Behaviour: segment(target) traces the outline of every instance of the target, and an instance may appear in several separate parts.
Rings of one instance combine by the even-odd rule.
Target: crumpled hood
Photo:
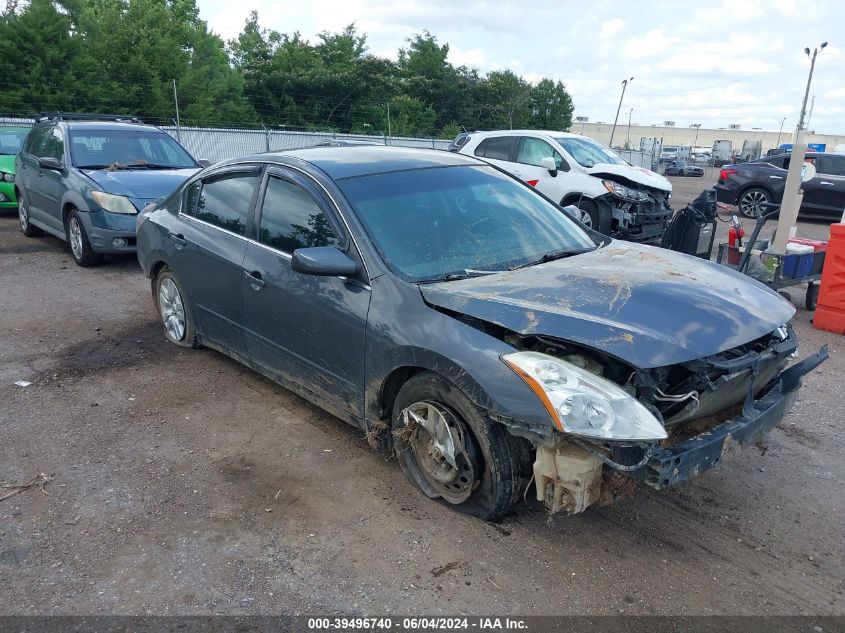
[[[604,174],[620,176],[648,187],[659,189],[663,191],[672,192],[672,187],[670,181],[664,177],[650,170],[644,168],[627,165],[623,165],[599,163],[585,170],[592,175],[597,175]]]
[[[96,183],[103,192],[126,196],[140,209],[148,202],[167,196],[180,186],[189,177],[198,172],[200,168],[188,168],[184,169],[164,170],[83,170],[84,174]]]
[[[751,278],[711,262],[651,246],[615,241],[606,246],[585,254],[517,270],[463,280],[419,286],[427,303],[489,322],[519,333],[545,335],[603,351],[642,369],[680,363],[731,349],[767,334],[789,321],[795,313],[794,307],[776,293]]]

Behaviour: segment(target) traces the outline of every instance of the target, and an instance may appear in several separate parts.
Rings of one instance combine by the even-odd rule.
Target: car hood
[[[13,155],[0,154],[0,170],[9,173],[15,173],[15,156]]]
[[[606,246],[585,254],[512,271],[463,280],[419,286],[426,303],[504,327],[517,333],[542,335],[572,342],[607,353],[642,369],[670,365],[716,354],[764,336],[789,321],[796,309],[776,293],[755,280],[708,261],[651,246],[615,241]]]
[[[83,170],[84,174],[98,185],[104,192],[129,197],[139,210],[148,202],[167,196],[182,184],[188,178],[199,171],[199,168],[188,168],[184,169],[162,170]]]
[[[626,165],[600,163],[586,169],[587,173],[599,177],[603,175],[614,176],[619,176],[642,185],[668,192],[672,192],[672,185],[666,178],[650,170],[644,168]]]

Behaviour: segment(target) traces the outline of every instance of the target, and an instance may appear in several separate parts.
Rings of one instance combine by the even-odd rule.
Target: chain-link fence
[[[362,135],[312,131],[201,128],[191,127],[162,126],[163,130],[175,138],[196,158],[217,162],[239,156],[271,151],[278,151],[302,148],[329,141],[340,140],[364,141],[384,145],[438,149],[444,150],[448,148],[450,141],[428,137],[420,138],[373,135]],[[0,118],[0,126],[32,126],[34,119],[12,118]]]

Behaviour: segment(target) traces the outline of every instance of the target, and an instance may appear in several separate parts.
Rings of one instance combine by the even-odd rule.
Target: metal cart
[[[805,306],[808,311],[815,311],[825,251],[818,251],[800,257],[813,257],[812,265],[809,274],[790,276],[785,275],[784,268],[787,258],[795,255],[780,255],[769,253],[753,254],[754,245],[758,243],[758,237],[767,221],[779,215],[779,209],[761,216],[746,245],[742,247],[733,246],[727,243],[720,243],[717,262],[754,278],[777,291],[792,286],[807,284],[805,299]],[[788,293],[780,292],[785,295],[791,300]]]

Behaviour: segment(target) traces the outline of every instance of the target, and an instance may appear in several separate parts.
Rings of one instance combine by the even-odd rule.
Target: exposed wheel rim
[[[81,259],[83,255],[82,230],[78,220],[76,217],[72,217],[69,222],[69,240],[72,252],[74,256],[77,260]]]
[[[412,453],[420,474],[433,491],[449,503],[460,504],[467,500],[475,488],[478,458],[471,440],[464,426],[451,411],[439,403],[427,401],[421,401],[408,406],[402,413],[406,426],[410,428],[408,439],[408,448]]]
[[[186,330],[186,320],[183,300],[177,286],[173,280],[169,278],[165,278],[161,283],[159,289],[159,300],[160,312],[164,325],[169,337],[175,341],[179,341],[183,340]]]
[[[592,218],[588,212],[580,208],[581,217],[580,218],[581,223],[588,227],[592,228]]]
[[[28,228],[28,211],[25,203],[23,199],[19,197],[18,204],[19,220],[21,229],[25,232]]]
[[[747,217],[752,218],[761,217],[763,209],[763,204],[768,203],[768,198],[766,194],[760,191],[749,191],[742,195],[739,206],[741,214]]]

